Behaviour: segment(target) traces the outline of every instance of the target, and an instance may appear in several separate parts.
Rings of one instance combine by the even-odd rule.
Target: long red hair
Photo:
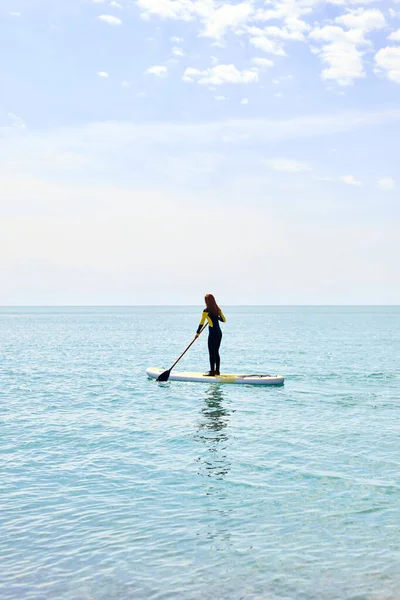
[[[220,313],[220,309],[216,302],[215,297],[211,294],[206,294],[205,297],[205,301],[207,312],[217,317]]]

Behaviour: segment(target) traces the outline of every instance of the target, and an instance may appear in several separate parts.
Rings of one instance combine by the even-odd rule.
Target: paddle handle
[[[187,347],[184,351],[175,362],[170,369],[171,371],[175,366],[189,349],[196,340],[197,338],[197,334],[192,341]],[[207,322],[202,328],[199,333],[199,336],[202,332],[207,327],[208,323]]]

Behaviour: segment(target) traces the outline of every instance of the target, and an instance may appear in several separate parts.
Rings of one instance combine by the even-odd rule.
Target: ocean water
[[[0,308],[0,444],[1,458],[0,515],[0,600],[74,600],[217,599],[392,600],[400,598],[400,307],[223,307],[227,317],[221,351],[223,371],[262,372],[285,375],[285,387],[278,388],[170,382],[162,385],[144,376],[147,365],[168,369],[194,336],[202,307],[57,308]],[[204,333],[178,365],[181,370],[208,370],[206,339]]]

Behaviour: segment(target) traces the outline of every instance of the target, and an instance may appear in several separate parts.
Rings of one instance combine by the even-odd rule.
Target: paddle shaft
[[[170,372],[189,349],[196,340],[198,338],[195,336],[191,343],[190,343],[184,351],[175,362],[169,370]],[[202,332],[207,326],[208,324],[206,323],[202,328],[199,333],[199,336]]]

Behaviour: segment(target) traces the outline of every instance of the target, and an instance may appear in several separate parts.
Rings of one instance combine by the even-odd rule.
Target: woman
[[[219,349],[222,338],[222,332],[220,328],[219,321],[226,322],[226,319],[222,311],[217,304],[213,295],[211,294],[206,294],[205,299],[206,307],[202,314],[200,323],[195,336],[198,337],[203,326],[207,319],[209,327],[208,345],[210,365],[210,371],[205,375],[210,376],[220,376],[220,360]]]

